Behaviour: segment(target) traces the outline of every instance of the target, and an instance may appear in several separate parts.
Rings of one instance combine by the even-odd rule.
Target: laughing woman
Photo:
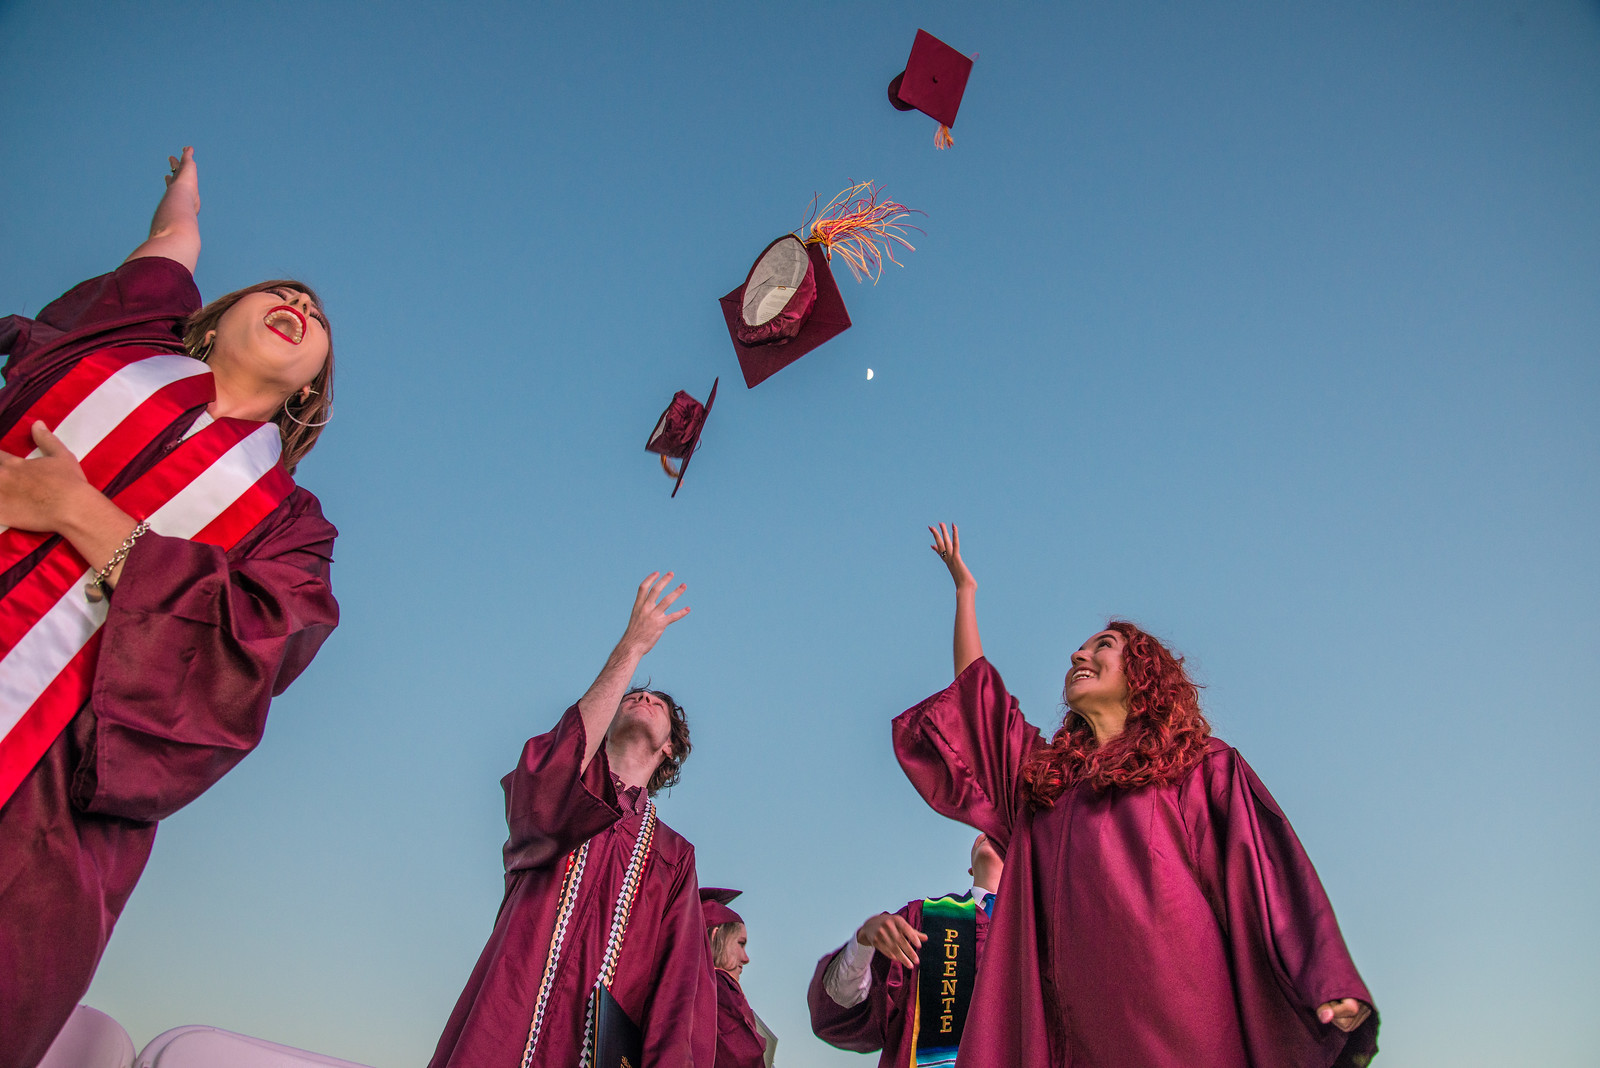
[[[32,1068],[89,985],[114,925],[148,858],[158,822],[196,798],[253,749],[262,736],[270,700],[302,673],[338,620],[328,574],[336,531],[291,474],[327,423],[333,362],[327,322],[315,293],[296,281],[267,281],[202,305],[192,275],[200,250],[198,176],[190,148],[172,166],[149,236],[116,271],[82,283],[29,319],[0,317],[0,354],[8,355],[0,397],[0,1068]]]
[[[957,531],[929,529],[956,585],[955,682],[895,719],[894,744],[901,766],[931,808],[983,831],[1005,854],[1005,868],[975,995],[1008,1010],[972,1016],[962,1039],[957,1066],[1094,1065],[1098,1068],[1323,1068],[1365,1065],[1375,1052],[1378,1021],[1316,873],[1282,811],[1237,751],[1212,735],[1182,661],[1137,626],[1116,620],[1073,652],[1065,684],[1063,722],[1049,743],[1027,722],[982,650],[975,614],[976,583],[962,559]]]

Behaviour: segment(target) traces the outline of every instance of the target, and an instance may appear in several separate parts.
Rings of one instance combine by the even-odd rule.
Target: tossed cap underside
[[[765,324],[781,313],[794,296],[805,276],[809,261],[805,246],[796,238],[791,236],[773,244],[755,265],[745,288],[742,311],[744,323],[753,327]]]

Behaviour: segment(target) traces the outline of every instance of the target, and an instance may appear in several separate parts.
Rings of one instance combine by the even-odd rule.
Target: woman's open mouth
[[[280,305],[268,311],[264,318],[264,325],[270,330],[292,344],[299,345],[304,338],[307,328],[307,320],[299,310],[287,305]]]

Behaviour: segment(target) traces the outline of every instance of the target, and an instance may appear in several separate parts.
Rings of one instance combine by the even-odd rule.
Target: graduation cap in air
[[[920,110],[940,124],[935,136],[935,146],[941,150],[954,144],[950,129],[954,123],[974,61],[920,28],[916,34],[906,68],[889,83],[888,90],[889,101],[897,110]]]
[[[731,922],[743,922],[739,914],[728,907],[728,903],[739,896],[741,891],[729,889],[709,887],[701,887],[699,892],[705,924],[708,928]]]
[[[719,300],[746,384],[751,388],[852,326],[829,262],[836,251],[859,280],[869,274],[876,283],[885,260],[898,264],[892,247],[914,248],[903,235],[910,209],[884,198],[870,181],[846,188],[818,212],[813,201],[812,217],[800,230],[775,239],[760,253],[747,275],[745,283]]]
[[[662,414],[645,447],[649,451],[660,455],[662,467],[669,476],[677,479],[672,494],[674,498],[680,486],[692,455],[696,448],[716,395],[719,378],[714,382],[707,401],[703,404],[683,390],[677,391],[668,407]],[[681,461],[675,471],[670,462],[673,458]]]

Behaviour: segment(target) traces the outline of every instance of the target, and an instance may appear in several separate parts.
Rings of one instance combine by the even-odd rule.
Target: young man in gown
[[[662,693],[629,688],[636,669],[666,628],[690,610],[668,611],[685,586],[663,595],[673,575],[649,575],[640,585],[625,632],[591,687],[549,732],[526,742],[518,766],[503,779],[509,837],[503,849],[506,892],[491,935],[454,1009],[431,1061],[432,1068],[517,1068],[529,1052],[530,1030],[551,949],[569,856],[588,841],[587,859],[550,983],[529,1065],[573,1068],[584,1045],[586,1009],[603,961],[613,910],[644,819],[647,797],[673,781],[689,751],[688,729],[680,708]],[[713,1065],[717,1037],[717,995],[698,889],[693,846],[658,821],[610,990],[620,1007],[643,1032],[643,1068]]]
[[[881,1050],[879,1068],[902,1068],[913,1060],[915,1017],[923,951],[928,936],[923,930],[923,899],[910,901],[895,913],[881,913],[865,921],[852,940],[819,961],[807,994],[814,1034],[837,1048],[865,1054]],[[969,898],[976,903],[976,958],[983,959],[994,902],[1000,885],[1004,862],[985,835],[979,835],[973,844],[969,872],[973,879]],[[959,1044],[959,1033],[951,1044]]]

